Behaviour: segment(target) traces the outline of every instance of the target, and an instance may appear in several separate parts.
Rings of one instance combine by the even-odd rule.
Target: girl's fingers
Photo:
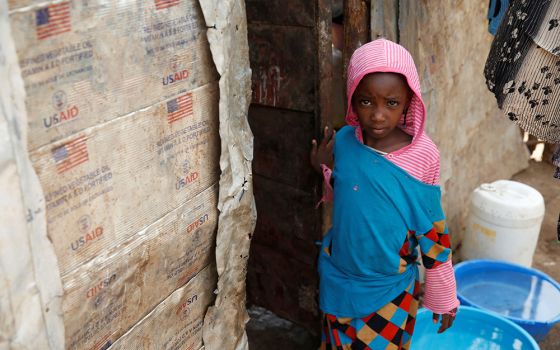
[[[433,313],[432,319],[434,324],[437,324],[440,315],[435,313]]]
[[[336,133],[333,129],[332,135],[331,133],[331,137],[327,145],[327,147],[332,148],[334,144]]]
[[[336,133],[334,129],[332,129],[329,131],[328,140],[329,138],[329,142],[333,140],[335,136],[335,132]]]
[[[445,317],[442,317],[441,323],[439,328],[437,332],[440,333],[441,333],[445,330],[446,326],[445,328],[446,322]]]
[[[312,143],[311,156],[314,157],[317,153],[317,142],[314,138],[312,141]]]
[[[320,147],[325,147],[327,144],[329,140],[329,136],[328,127],[325,127],[324,132],[323,138],[322,138]]]
[[[448,328],[450,328],[452,326],[455,319],[455,317],[453,316],[449,316]]]
[[[324,129],[323,141],[328,142],[330,142],[334,136],[335,132],[334,129],[330,129],[327,125]]]
[[[447,315],[442,316],[442,322],[440,327],[438,331],[438,333],[442,333],[443,332],[452,326],[454,319],[454,317],[446,314]]]

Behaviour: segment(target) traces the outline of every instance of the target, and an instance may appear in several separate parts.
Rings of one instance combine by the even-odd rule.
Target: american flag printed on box
[[[69,2],[62,2],[64,3],[53,4],[35,11],[36,23],[36,28],[37,38],[40,40],[63,33],[71,31],[70,6]]]
[[[159,10],[175,6],[179,4],[180,2],[180,0],[155,0],[156,11],[157,10]]]
[[[85,136],[81,136],[57,148],[53,149],[52,153],[55,163],[57,171],[60,174],[65,172],[89,160],[88,152],[86,143],[87,137]]]
[[[168,124],[171,124],[175,122],[188,116],[193,116],[193,108],[192,93],[187,93],[182,95],[167,102]]]

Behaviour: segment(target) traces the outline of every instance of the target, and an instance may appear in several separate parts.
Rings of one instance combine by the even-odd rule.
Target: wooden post
[[[370,22],[369,19],[370,11],[369,0],[344,0],[344,44],[343,51],[344,73],[344,81],[346,81],[347,75],[347,66],[353,52],[356,49],[368,41],[370,32],[369,26]]]
[[[318,80],[317,93],[318,99],[317,114],[318,120],[316,132],[318,137],[322,137],[322,129],[326,126],[332,127],[332,76],[332,34],[331,29],[332,21],[331,0],[318,0],[317,5],[317,24],[318,65]]]
[[[398,18],[399,0],[371,0],[371,39],[373,40],[382,37],[395,42],[399,42],[398,23]]]

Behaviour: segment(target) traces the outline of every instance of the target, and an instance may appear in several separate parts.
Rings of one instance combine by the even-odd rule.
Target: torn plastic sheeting
[[[220,77],[220,100],[219,104],[221,148],[220,166],[222,173],[220,178],[219,203],[220,214],[218,224],[216,256],[218,275],[218,284],[216,302],[207,312],[203,329],[204,343],[207,349],[239,350],[248,348],[245,326],[248,316],[245,308],[246,296],[245,282],[250,242],[250,237],[254,230],[256,219],[256,212],[254,200],[251,167],[253,155],[253,137],[249,127],[247,117],[251,94],[251,73],[249,65],[247,34],[247,25],[244,0],[199,0],[208,28],[207,33],[214,62]]]
[[[8,5],[6,0],[0,0],[0,79],[3,83],[3,87],[0,91],[0,193],[2,193],[0,216],[0,288],[0,348],[35,349],[62,349],[64,342],[64,328],[60,312],[62,291],[54,249],[47,238],[45,222],[45,208],[41,188],[27,155],[27,117],[24,105],[25,101],[25,92],[12,35],[8,14]]]

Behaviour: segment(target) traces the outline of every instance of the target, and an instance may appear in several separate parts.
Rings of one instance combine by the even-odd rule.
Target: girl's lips
[[[371,128],[371,131],[375,134],[380,134],[384,133],[384,130],[386,129],[382,128]]]

